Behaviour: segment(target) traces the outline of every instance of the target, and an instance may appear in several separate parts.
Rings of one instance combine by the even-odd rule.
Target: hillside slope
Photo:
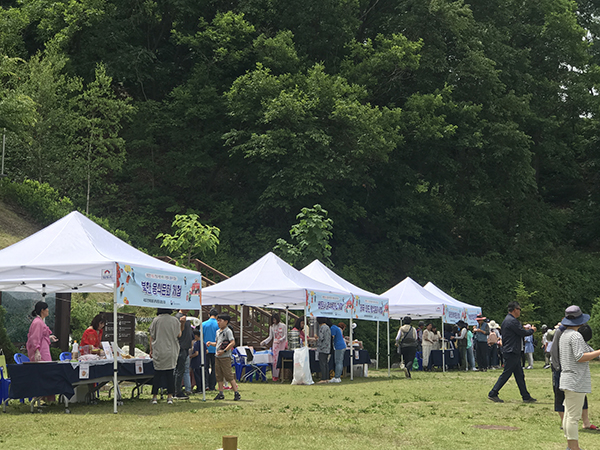
[[[7,247],[25,238],[38,231],[42,228],[39,224],[35,223],[22,211],[17,208],[0,201],[0,249]]]

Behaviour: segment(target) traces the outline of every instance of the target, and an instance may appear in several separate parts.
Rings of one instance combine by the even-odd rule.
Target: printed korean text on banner
[[[159,308],[184,309],[198,310],[201,306],[201,276],[198,272],[197,277],[174,272],[170,272],[116,263],[116,273],[117,303],[121,304]]]
[[[466,310],[463,308],[452,306],[447,305],[443,305],[443,321],[446,323],[454,324],[461,320],[467,323],[468,319]]]
[[[352,317],[354,305],[352,297],[350,294],[346,295],[309,291],[307,294],[307,311],[310,316],[319,317],[340,318],[340,319]]]
[[[354,296],[354,318],[363,320],[380,321],[387,321],[389,318],[389,303],[388,299],[384,299],[364,296]]]

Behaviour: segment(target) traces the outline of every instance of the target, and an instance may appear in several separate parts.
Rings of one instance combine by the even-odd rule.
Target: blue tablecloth
[[[281,360],[285,359],[285,368],[293,368],[293,357],[294,351],[292,350],[279,351],[277,363],[278,368],[284,368],[282,365],[283,361]],[[359,354],[358,357],[353,359],[353,364],[357,365],[370,363],[370,357],[368,351],[364,350],[358,350]],[[319,361],[316,360],[316,352],[310,349],[309,353],[311,373],[320,373]],[[347,348],[345,352],[343,366],[349,368],[350,366],[350,352]],[[330,355],[329,362],[330,371],[335,369],[335,361],[333,355]]]
[[[8,373],[11,379],[9,390],[9,398],[13,399],[39,397],[59,394],[71,398],[74,393],[73,385],[80,382],[93,383],[98,379],[109,377],[113,375],[113,364],[111,360],[105,364],[93,364],[89,366],[90,371],[88,379],[79,379],[79,368],[74,366],[69,362],[48,362],[17,364],[7,365]],[[127,360],[118,362],[118,380],[141,378],[135,371],[135,360]],[[153,378],[154,368],[151,360],[143,360],[143,366],[144,370],[143,377]]]
[[[456,350],[445,350],[445,362],[446,366],[451,367],[456,366],[460,364],[460,356],[459,351],[455,349]],[[430,356],[429,363],[429,367],[436,366],[441,368],[443,364],[442,359],[442,350],[432,350]]]

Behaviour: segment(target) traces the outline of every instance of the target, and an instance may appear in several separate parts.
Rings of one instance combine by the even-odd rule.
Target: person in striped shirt
[[[583,405],[586,394],[591,392],[591,378],[589,366],[589,361],[600,356],[600,350],[593,351],[585,341],[583,337],[578,331],[580,327],[589,321],[590,315],[582,313],[581,309],[574,305],[566,309],[564,318],[561,323],[566,327],[560,338],[559,347],[561,371],[560,382],[560,388],[565,394],[564,406],[565,410],[563,421],[563,427],[568,446],[566,450],[580,450],[578,439],[578,421],[582,414]]]

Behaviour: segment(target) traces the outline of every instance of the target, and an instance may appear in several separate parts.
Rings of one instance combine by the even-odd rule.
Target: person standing
[[[545,363],[542,369],[546,369],[550,368],[550,357],[551,343],[550,345],[551,340],[548,339],[549,335],[549,331],[547,325],[543,324],[542,327],[542,349],[544,353]]]
[[[486,318],[480,313],[476,316],[477,325],[473,327],[474,339],[476,343],[476,358],[479,372],[480,371],[486,372],[488,367],[488,337],[490,333],[490,329],[489,324],[485,322]]]
[[[490,332],[487,338],[487,341],[489,349],[489,368],[493,370],[499,367],[498,352],[498,343],[500,336],[498,330],[498,324],[493,320],[489,322]]]
[[[205,371],[206,385],[207,383],[206,389],[213,392],[216,388],[216,378],[215,359],[216,347],[212,346],[208,346],[208,342],[216,342],[216,334],[219,327],[217,321],[217,317],[219,313],[217,309],[212,308],[209,313],[209,319],[203,322],[202,325],[204,345],[206,349]],[[197,379],[197,385],[199,383]]]
[[[459,320],[456,325],[458,329],[456,333],[452,338],[459,352],[460,369],[468,370],[467,351],[467,325],[463,320]]]
[[[406,378],[411,378],[411,370],[416,353],[418,341],[417,338],[417,330],[411,326],[412,319],[408,316],[403,318],[403,323],[398,332],[396,338],[396,344],[398,347],[402,358]]]
[[[181,309],[174,317],[182,323],[182,332],[179,338],[179,352],[176,365],[174,378],[176,394],[175,398],[183,400],[189,399],[189,394],[191,394],[191,382],[189,374],[190,361],[189,352],[192,346],[193,336],[193,331],[191,325],[187,320],[187,315],[189,311]],[[185,386],[182,388],[182,381]]]
[[[552,340],[549,341],[549,350],[551,354],[551,359],[552,381],[554,396],[554,411],[558,413],[561,423],[561,428],[564,418],[565,405],[564,407],[565,394],[560,388],[561,365],[560,362],[560,341],[562,334],[567,328],[560,323],[552,330]],[[583,428],[596,431],[600,428],[590,423],[589,416],[587,395],[584,400],[582,412],[581,416],[583,424]],[[565,317],[570,313],[577,310],[566,308]]]
[[[504,359],[504,369],[493,388],[488,395],[488,399],[495,402],[502,403],[503,401],[498,396],[499,392],[509,379],[513,374],[520,391],[523,401],[527,403],[533,403],[537,401],[530,394],[527,390],[523,370],[520,359],[523,338],[533,334],[536,330],[535,326],[529,330],[525,330],[518,319],[521,313],[521,307],[518,302],[514,301],[508,304],[508,313],[501,326],[502,332],[502,348]]]
[[[527,362],[527,366],[524,368],[527,370],[533,369],[534,357],[533,359],[534,348],[534,344],[533,335],[524,337],[524,351]],[[531,324],[527,324],[523,328],[527,330],[531,329]]]
[[[600,357],[600,350],[594,351],[585,341],[582,334],[578,332],[579,328],[589,321],[590,315],[582,313],[578,306],[573,305],[566,310],[566,316],[561,322],[566,328],[560,338],[559,347],[559,355],[561,368],[560,383],[560,389],[564,392],[565,398],[564,403],[565,411],[563,421],[563,427],[569,450],[580,450],[578,439],[578,422],[581,417],[586,394],[591,392],[591,378],[589,366],[590,360]]]
[[[52,361],[50,350],[50,343],[58,340],[52,333],[49,327],[44,323],[49,314],[49,305],[45,302],[39,300],[36,304],[31,314],[34,318],[29,329],[26,346],[29,359],[36,362],[43,361]]]
[[[155,372],[153,380],[152,393],[153,398],[152,403],[157,405],[157,396],[159,388],[166,386],[168,398],[167,404],[172,404],[175,391],[174,372],[177,362],[179,350],[179,344],[178,339],[182,334],[183,324],[171,315],[172,310],[160,308],[157,311],[157,315],[151,324],[149,329],[150,339],[150,356],[152,359]]]
[[[269,328],[269,336],[261,342],[261,346],[265,346],[272,341],[273,360],[276,362],[278,359],[279,351],[287,349],[287,327],[280,322],[279,314],[273,313],[271,317],[271,325]],[[272,372],[272,377],[273,381],[278,381],[280,369],[277,367],[273,367]]]
[[[341,328],[336,325],[330,325],[331,333],[333,341],[334,354],[335,366],[335,371],[334,378],[331,379],[330,382],[335,383],[340,383],[343,367],[344,355],[346,351],[346,345]]]
[[[422,354],[422,362],[424,370],[429,370],[429,360],[431,352],[433,348],[434,342],[434,334],[432,330],[433,326],[431,323],[428,323],[423,331],[422,344],[423,353]]]
[[[432,328],[433,339],[433,343],[432,350],[441,350],[441,343],[442,337],[441,339],[440,333],[434,325]]]
[[[472,371],[477,371],[475,364],[474,350],[473,341],[473,334],[471,330],[467,330],[467,348],[466,346],[467,358],[468,364],[469,364]],[[468,366],[465,370],[465,371],[469,371]]]
[[[193,331],[194,338],[192,347],[190,351],[190,368],[193,372],[196,386],[196,392],[202,393],[201,382],[202,384],[202,375],[201,354],[204,350],[203,349],[204,345],[200,338],[201,338],[200,333],[197,329]]]
[[[330,328],[327,324],[327,319],[323,317],[318,317],[317,321],[319,324],[317,349],[321,376],[321,381],[329,381],[329,356],[331,349],[331,339],[332,337]]]
[[[207,345],[213,346],[217,349],[215,354],[216,364],[216,374],[219,392],[213,400],[224,400],[224,385],[223,380],[227,381],[233,387],[234,393],[234,401],[239,401],[241,397],[238,391],[238,386],[234,375],[232,371],[231,362],[232,349],[236,346],[233,332],[229,327],[230,315],[222,313],[217,316],[217,320],[219,328],[216,334],[216,341],[211,342]]]

